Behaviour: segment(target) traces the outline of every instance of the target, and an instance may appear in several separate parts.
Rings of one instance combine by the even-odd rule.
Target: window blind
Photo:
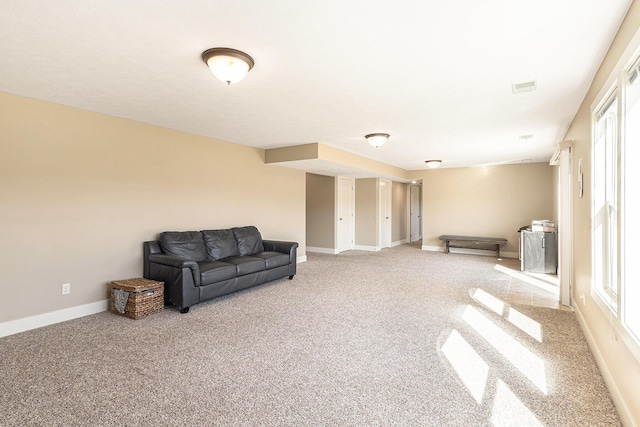
[[[638,77],[640,77],[640,57],[638,57],[630,69],[629,68],[628,74],[629,84],[634,84],[634,82],[638,81]]]
[[[608,111],[610,107],[614,104],[617,99],[617,95],[614,91],[605,102],[598,112],[597,115],[597,119],[600,120]]]

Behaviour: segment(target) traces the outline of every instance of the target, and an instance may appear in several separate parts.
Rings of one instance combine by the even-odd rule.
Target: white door
[[[421,239],[421,220],[420,222],[421,214],[420,193],[421,187],[412,185],[410,188],[410,242],[414,242]]]
[[[391,247],[391,200],[392,194],[391,181],[384,180],[380,180],[380,248]]]
[[[354,188],[355,184],[353,179],[343,178],[338,178],[338,219],[337,223],[338,235],[338,252],[354,249],[354,238],[355,234],[354,219],[355,195]]]

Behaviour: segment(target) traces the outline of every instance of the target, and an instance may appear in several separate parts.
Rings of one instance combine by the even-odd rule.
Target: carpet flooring
[[[619,426],[620,420],[572,311],[558,308],[553,283],[518,272],[518,261],[481,256],[425,252],[409,244],[374,252],[351,251],[337,255],[309,254],[293,280],[283,279],[192,307],[187,315],[168,307],[161,313],[135,321],[105,312],[0,339],[0,426]]]

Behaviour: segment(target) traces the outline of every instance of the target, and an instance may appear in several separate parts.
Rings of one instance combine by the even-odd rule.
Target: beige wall
[[[336,248],[335,235],[335,212],[336,190],[336,178],[332,177],[308,173],[306,175],[306,243],[308,247],[324,248],[328,248],[332,249]]]
[[[573,195],[573,263],[572,298],[575,305],[579,300],[579,295],[584,294],[586,298],[585,304],[579,303],[575,308],[584,320],[586,328],[585,334],[592,339],[591,343],[605,377],[611,389],[616,389],[617,393],[612,394],[617,407],[630,426],[632,418],[636,425],[640,425],[640,365],[622,339],[609,340],[610,326],[608,316],[597,307],[591,296],[591,205],[591,140],[591,107],[600,91],[604,89],[606,82],[632,39],[640,30],[640,2],[634,1],[628,13],[567,133],[564,139],[573,141],[572,157]],[[576,180],[578,161],[581,156],[584,160],[583,172],[584,180],[584,197],[577,197],[578,184]]]
[[[480,167],[422,170],[418,174],[423,181],[423,212],[422,223],[423,245],[433,247],[443,246],[437,237],[444,234],[473,235],[508,238],[508,244],[503,247],[504,256],[518,254],[518,229],[536,219],[549,219],[553,217],[553,208],[552,167],[545,163],[491,166]]]
[[[305,173],[300,171],[264,164],[264,151],[122,119],[8,94],[0,93],[0,258],[2,262],[0,286],[6,301],[0,314],[2,322],[100,301],[107,298],[107,284],[113,280],[142,276],[142,242],[154,238],[163,230],[194,230],[255,224],[266,238],[292,240],[300,242],[299,255],[305,255]],[[62,283],[71,283],[71,295],[61,296]]]
[[[265,150],[265,159],[266,163],[280,164],[285,167],[288,164],[296,164],[296,167],[301,167],[300,161],[308,161],[304,167],[312,167],[306,170],[312,171],[315,160],[320,162],[324,165],[328,164],[345,166],[349,169],[358,170],[367,176],[383,176],[389,179],[407,179],[408,171],[391,165],[358,155],[333,147],[319,143],[304,144]]]
[[[408,242],[409,198],[409,185],[407,184],[393,181],[392,184],[392,243],[404,241],[406,239]]]
[[[355,179],[355,245],[367,246],[374,247],[378,246],[379,238],[379,179],[375,178],[368,179]]]

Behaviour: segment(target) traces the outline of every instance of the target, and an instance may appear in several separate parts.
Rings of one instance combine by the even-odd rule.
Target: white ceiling
[[[424,169],[424,159],[443,159],[443,167],[548,161],[569,126],[632,0],[365,0],[184,0],[176,1],[140,0],[0,0],[0,90],[265,149],[319,142],[409,170]],[[201,52],[212,47],[231,47],[250,53],[257,65],[243,81],[229,87],[216,79],[201,60]],[[391,134],[389,141],[377,150],[364,141],[365,133],[384,132]],[[536,80],[537,92],[512,95],[511,84]],[[531,140],[519,141],[518,136],[534,134]]]

